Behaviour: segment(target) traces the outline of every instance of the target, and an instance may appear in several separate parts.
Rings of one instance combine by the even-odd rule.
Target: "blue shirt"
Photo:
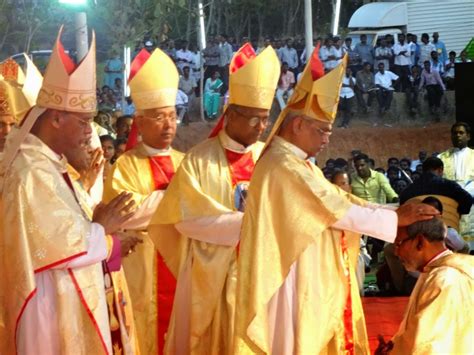
[[[438,53],[439,60],[443,63],[445,63],[448,58],[448,57],[445,45],[443,42],[438,40],[438,42],[436,43],[432,42],[432,43],[435,47]]]

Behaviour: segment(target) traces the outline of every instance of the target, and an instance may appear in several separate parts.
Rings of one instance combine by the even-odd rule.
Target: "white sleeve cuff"
[[[180,233],[189,238],[213,244],[235,247],[239,243],[243,212],[233,212],[216,216],[204,217],[200,217],[180,222],[175,225],[175,227]]]
[[[74,259],[70,262],[66,264],[61,264],[62,268],[78,268],[83,267],[94,264],[100,262],[106,258],[108,254],[107,243],[103,226],[97,223],[92,223],[90,233],[87,237],[87,254],[81,256]]]
[[[140,206],[135,212],[133,216],[123,225],[123,229],[137,230],[146,229],[148,225],[164,195],[164,190],[157,190],[152,193],[144,200]]]
[[[392,243],[395,239],[397,231],[398,219],[396,212],[383,208],[370,208],[352,205],[347,212],[342,218],[332,225],[333,228],[342,230],[346,230],[357,233],[368,235],[381,240]]]

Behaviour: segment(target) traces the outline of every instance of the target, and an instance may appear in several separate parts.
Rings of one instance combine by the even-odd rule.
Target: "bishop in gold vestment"
[[[126,152],[116,161],[107,177],[103,199],[107,202],[124,191],[131,193],[139,207],[134,216],[128,221],[122,234],[124,243],[130,235],[142,242],[130,248],[130,253],[122,260],[132,300],[140,347],[142,354],[161,354],[171,314],[176,282],[148,235],[147,227],[184,155],[170,147],[176,131],[176,118],[175,103],[178,84],[178,75],[176,67],[169,57],[158,48],[150,55],[144,48],[132,62],[130,80],[131,94],[137,109],[137,113],[129,142],[136,142],[135,146]],[[139,133],[141,137],[140,143],[135,135]]]
[[[340,65],[324,76],[322,65],[315,50],[287,106],[278,119],[267,142],[267,146],[257,164],[250,183],[246,210],[242,226],[240,252],[238,263],[236,319],[233,347],[236,354],[369,354],[365,324],[354,270],[359,244],[358,233],[367,233],[388,241],[394,241],[398,219],[396,212],[372,206],[335,186],[325,179],[320,169],[307,160],[327,144],[335,116],[342,78],[345,72],[346,58]]]
[[[177,278],[177,286],[171,322],[166,340],[165,354],[228,354],[231,350],[235,301],[236,265],[240,226],[245,203],[246,190],[255,164],[264,145],[257,141],[266,126],[279,74],[279,62],[273,49],[269,47],[257,56],[249,44],[238,50],[231,63],[229,106],[211,137],[189,151],[182,162],[150,224],[150,235],[173,273]]]

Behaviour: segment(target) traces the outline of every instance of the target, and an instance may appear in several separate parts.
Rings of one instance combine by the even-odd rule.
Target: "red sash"
[[[176,285],[176,280],[168,268],[159,252],[156,252],[157,262],[157,288],[156,292],[157,298],[157,306],[158,322],[157,327],[158,335],[158,350],[159,354],[163,354],[165,335],[168,329],[172,310]],[[175,172],[173,164],[170,156],[157,156],[153,157],[149,157],[150,166],[154,183],[155,190],[163,190],[167,188]]]
[[[232,180],[232,185],[235,186],[242,181],[250,181],[255,165],[252,152],[250,151],[246,153],[239,153],[235,152],[225,149],[225,151],[228,162]]]

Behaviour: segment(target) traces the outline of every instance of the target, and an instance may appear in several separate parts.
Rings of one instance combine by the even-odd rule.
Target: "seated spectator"
[[[399,78],[398,76],[390,71],[386,71],[383,63],[379,63],[378,67],[378,71],[375,75],[375,84],[378,89],[377,92],[377,97],[379,105],[379,113],[382,117],[390,108],[393,96],[393,90],[394,92],[393,84],[394,80],[396,82]]]
[[[451,227],[447,224],[447,233],[445,241],[447,247],[452,251],[467,254],[469,254],[469,245],[459,234],[456,229]],[[441,201],[437,198],[432,196],[428,196],[422,200],[422,204],[423,203],[430,205],[434,207],[439,211],[442,216],[443,213],[443,205]]]
[[[411,114],[416,114],[418,111],[418,102],[419,86],[421,78],[420,72],[420,68],[417,66],[413,66],[411,69],[411,74],[408,79],[408,84],[406,92],[407,103]]]
[[[123,90],[122,78],[115,78],[114,85],[112,89],[113,92],[117,100],[122,100]]]
[[[335,169],[344,170],[348,171],[348,163],[345,159],[341,158],[337,158],[334,162],[334,167]]]
[[[132,100],[131,96],[127,96],[126,98],[125,96],[125,104],[123,108],[123,115],[132,116],[135,114],[136,110],[135,106]]]
[[[117,138],[114,143],[114,149],[115,153],[113,158],[111,160],[112,165],[126,150],[127,139],[125,138]]]
[[[325,167],[329,169],[334,169],[335,167],[335,160],[330,158],[326,162]]]
[[[343,112],[343,119],[339,127],[348,128],[350,120],[353,114],[354,89],[355,85],[355,80],[352,75],[352,71],[350,67],[347,67],[345,76],[343,78],[340,93],[339,110]]]
[[[449,52],[449,57],[445,64],[445,71],[444,80],[446,84],[446,89],[449,90],[454,90],[455,70],[456,56],[456,52],[452,51]]]
[[[103,153],[104,163],[103,179],[105,180],[107,177],[112,167],[112,161],[115,155],[115,141],[112,136],[108,135],[101,135],[100,138]]]
[[[176,109],[178,117],[177,120],[177,124],[183,123],[183,125],[188,125],[189,121],[188,114],[188,96],[181,90],[179,88],[177,93],[176,100]]]
[[[281,72],[276,93],[276,98],[282,111],[286,107],[286,103],[289,98],[292,94],[296,82],[294,73],[290,71],[287,62],[282,62]]]
[[[432,51],[431,53],[431,57],[430,61],[431,69],[434,70],[438,71],[439,74],[442,78],[444,75],[444,67],[445,63],[441,62],[441,60],[439,60],[438,52],[436,51]]]
[[[220,75],[218,71],[216,71],[206,80],[204,90],[204,108],[206,115],[209,119],[213,119],[217,118],[220,106],[221,92],[224,82],[219,79]]]
[[[94,122],[98,124],[101,128],[101,130],[97,132],[99,136],[108,135],[115,137],[115,131],[112,126],[112,116],[110,113],[102,111],[98,111],[98,112],[95,118],[94,117]]]
[[[394,167],[399,168],[400,165],[399,160],[398,158],[394,157],[389,157],[387,161],[387,168]]]
[[[418,172],[414,171],[411,176],[412,182],[414,182],[419,179],[421,178],[421,174]]]
[[[357,96],[358,104],[363,113],[367,113],[371,110],[371,106],[373,101],[376,96],[376,88],[374,79],[374,75],[371,70],[371,64],[367,62],[363,64],[363,69],[357,72],[355,83],[356,83],[355,92]],[[367,101],[366,103],[364,96],[367,95]]]
[[[444,84],[441,78],[439,73],[435,70],[431,70],[431,63],[428,61],[424,61],[424,68],[421,74],[421,78],[420,82],[419,89],[425,88],[427,94],[428,102],[431,113],[437,115],[437,120],[439,120],[439,114],[441,99],[445,90]]]
[[[124,115],[119,117],[118,116],[115,126],[115,130],[117,135],[117,139],[121,138],[126,139],[127,139],[130,132],[133,121],[133,117],[128,115]]]
[[[325,168],[322,169],[323,174],[327,180],[331,181],[334,173],[334,169],[330,169],[325,167]]]
[[[197,83],[194,77],[191,74],[190,67],[186,65],[186,66],[183,67],[183,74],[180,76],[178,88],[185,94],[187,95],[187,101],[190,105],[195,95],[195,90],[197,86]]]
[[[354,164],[356,172],[351,176],[352,182],[351,184],[353,193],[358,197],[373,203],[393,203],[398,201],[398,196],[391,186],[386,177],[379,173],[369,168],[369,160],[368,156],[364,154],[360,154],[354,158]]]
[[[427,157],[427,153],[425,150],[421,150],[418,154],[418,159],[412,161],[410,168],[412,171],[416,171],[417,166],[421,164],[425,161]]]

